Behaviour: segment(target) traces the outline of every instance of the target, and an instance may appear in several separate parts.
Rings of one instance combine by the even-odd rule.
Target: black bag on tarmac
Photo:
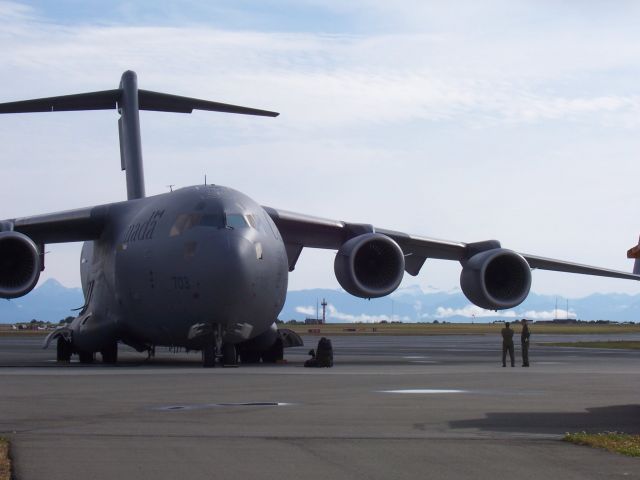
[[[316,352],[316,359],[318,367],[333,367],[333,350],[331,340],[326,338],[327,337],[323,337],[319,340]]]

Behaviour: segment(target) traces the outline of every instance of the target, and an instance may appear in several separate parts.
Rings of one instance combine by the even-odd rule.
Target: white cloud
[[[10,33],[1,36],[4,71],[14,70],[33,79],[26,84],[39,83],[44,70],[51,85],[62,84],[68,89],[113,82],[116,74],[128,68],[137,68],[146,88],[171,86],[180,93],[200,92],[204,96],[240,98],[258,105],[275,105],[286,112],[275,127],[284,137],[293,128],[317,135],[318,128],[330,130],[369,124],[383,124],[421,120],[436,122],[456,120],[473,125],[482,125],[488,119],[508,123],[535,122],[564,118],[574,121],[586,116],[597,121],[599,115],[611,113],[640,115],[640,98],[634,94],[582,95],[572,91],[570,95],[556,92],[557,88],[540,88],[539,72],[549,75],[556,65],[537,66],[533,73],[520,64],[519,44],[512,45],[509,52],[478,67],[474,60],[483,47],[458,37],[418,33],[409,34],[333,35],[306,33],[271,33],[247,31],[227,31],[199,26],[145,27],[104,25],[62,26],[28,18],[31,9],[10,3],[3,13],[12,24]],[[590,65],[563,63],[564,70],[580,76],[585,68],[601,66],[601,60],[593,58],[590,43],[571,55],[590,61]],[[8,75],[4,91],[25,91],[24,80],[17,75]],[[545,58],[563,47],[548,42],[539,56]],[[549,80],[562,80],[563,75],[555,72]],[[453,46],[457,54],[449,55]]]
[[[339,312],[333,305],[329,304],[327,307],[328,313],[328,318],[339,322],[352,323],[375,323],[383,321],[392,321],[391,317],[388,315],[376,315],[360,314],[356,315]],[[407,318],[397,318],[394,316],[393,320],[400,320],[405,321],[410,320]]]
[[[300,313],[309,316],[315,316],[317,312],[316,308],[311,306],[299,306],[295,308],[295,312]]]
[[[334,305],[328,303],[326,316],[328,322],[347,323],[378,323],[382,321],[399,321],[408,322],[412,320],[409,317],[403,316],[378,315],[360,314],[349,314],[338,311]],[[316,308],[311,306],[299,306],[294,308],[296,312],[312,317],[315,317],[316,313]]]
[[[495,311],[483,309],[474,305],[470,304],[465,307],[456,309],[449,307],[437,307],[435,315],[435,318],[448,318],[458,316],[469,318],[504,317],[505,318],[524,318],[534,320],[552,320],[556,318],[577,318],[576,311],[570,310],[567,316],[567,311],[562,309],[544,311],[528,310],[523,312],[514,310]]]
[[[22,22],[29,21],[35,15],[35,11],[30,6],[16,2],[6,1],[2,1],[0,4],[0,18],[3,21],[18,21]]]
[[[571,318],[576,319],[577,315],[575,311],[571,310],[567,313],[567,311],[562,309],[555,310],[553,308],[552,310],[542,311],[526,311],[519,315],[520,317],[535,320],[547,320]]]
[[[448,318],[456,316],[460,316],[470,318],[474,318],[495,317],[497,316],[511,318],[517,317],[515,311],[510,310],[500,311],[499,312],[483,309],[474,305],[470,304],[464,307],[456,309],[449,307],[437,307],[435,315],[436,318]]]

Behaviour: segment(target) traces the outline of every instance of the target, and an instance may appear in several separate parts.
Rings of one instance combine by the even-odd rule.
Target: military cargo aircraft
[[[460,287],[468,299],[481,308],[496,310],[513,308],[525,300],[531,287],[531,268],[640,280],[637,264],[633,274],[520,253],[503,248],[497,240],[464,243],[417,236],[363,224],[324,219],[263,206],[241,192],[218,185],[196,185],[149,197],[145,196],[139,117],[139,110],[191,113],[193,109],[274,117],[279,113],[138,89],[136,73],[129,71],[123,73],[118,89],[0,104],[0,113],[11,113],[117,109],[122,170],[126,172],[127,200],[73,210],[0,221],[0,298],[10,299],[22,296],[33,290],[45,265],[45,244],[84,241],[80,262],[81,280],[85,302],[78,316],[67,326],[59,328],[47,337],[45,346],[56,340],[58,361],[69,361],[75,353],[83,364],[92,362],[99,351],[104,363],[116,363],[119,341],[142,351],[165,345],[202,351],[203,366],[212,367],[219,361],[226,365],[255,361],[274,362],[282,357],[283,347],[302,344],[294,332],[277,330],[275,321],[285,302],[289,272],[293,271],[303,248],[337,249],[333,268],[339,284],[350,294],[366,299],[388,295],[398,287],[405,272],[416,276],[428,258],[453,260],[461,263]]]

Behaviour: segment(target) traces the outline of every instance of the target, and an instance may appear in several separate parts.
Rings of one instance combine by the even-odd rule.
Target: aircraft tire
[[[59,362],[63,362],[67,363],[70,362],[72,354],[72,347],[71,343],[67,341],[62,337],[57,337],[57,343],[56,360]]]
[[[284,359],[284,349],[282,340],[279,338],[277,338],[273,345],[267,350],[261,353],[261,358],[264,363],[276,363]]]
[[[106,364],[116,364],[118,355],[118,346],[117,342],[114,342],[106,348],[100,351],[102,358],[102,362]]]
[[[238,366],[238,356],[235,344],[227,343],[223,343],[222,348],[222,362],[224,366]]]
[[[203,347],[202,352],[202,359],[204,368],[211,368],[215,367],[215,362],[216,358],[214,344],[208,344]]]
[[[85,364],[89,364],[93,363],[95,357],[94,352],[79,352],[79,357],[80,363]]]
[[[252,364],[259,363],[260,361],[261,356],[259,352],[252,350],[243,350],[240,355],[240,357],[241,363],[246,364]]]

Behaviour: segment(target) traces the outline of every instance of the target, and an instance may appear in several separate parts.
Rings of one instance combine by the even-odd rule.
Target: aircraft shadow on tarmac
[[[611,406],[589,408],[582,412],[531,412],[487,413],[485,419],[459,420],[448,422],[452,429],[463,429],[474,428],[487,431],[515,433],[519,432],[543,434],[563,434],[567,432],[575,432],[584,431],[588,433],[609,432],[622,432],[630,434],[640,434],[640,405],[617,405]]]

